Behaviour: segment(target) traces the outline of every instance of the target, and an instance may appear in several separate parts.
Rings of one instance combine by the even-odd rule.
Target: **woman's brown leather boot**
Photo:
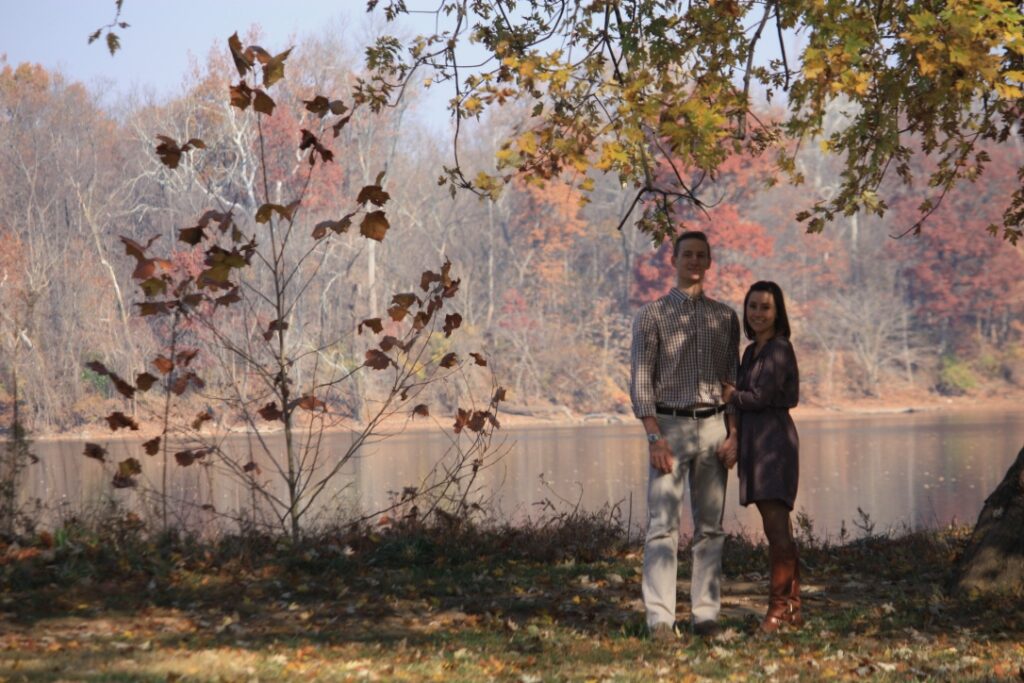
[[[799,565],[795,545],[790,552],[781,552],[770,544],[769,549],[770,570],[769,593],[769,608],[759,628],[762,633],[774,633],[785,624],[797,627],[803,626],[799,582]]]
[[[802,603],[800,593],[800,569],[799,554],[794,544],[792,556],[793,568],[793,577],[787,597],[788,609],[785,616],[785,620],[794,628],[801,628],[804,624],[804,619],[802,615]]]

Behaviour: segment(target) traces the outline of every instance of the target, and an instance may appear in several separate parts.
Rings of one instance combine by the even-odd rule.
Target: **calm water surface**
[[[994,489],[1024,444],[1024,412],[985,414],[924,413],[834,418],[796,418],[801,440],[801,478],[796,507],[811,516],[816,533],[837,535],[843,522],[854,533],[858,507],[868,514],[878,530],[904,525],[913,528],[937,527],[953,520],[974,523],[985,497]],[[473,495],[488,499],[501,516],[512,520],[540,516],[549,503],[561,511],[578,505],[587,511],[618,504],[624,520],[640,525],[646,515],[647,447],[638,421],[625,424],[507,429],[497,433],[506,439],[502,456],[479,474]],[[386,506],[391,493],[420,483],[448,442],[448,435],[428,432],[404,433],[367,448],[346,465],[320,511],[329,515],[338,509],[372,511]],[[35,444],[42,463],[32,468],[27,493],[52,508],[62,502],[71,507],[101,498],[110,489],[99,467],[82,457],[83,442],[63,441]],[[215,468],[172,466],[174,497],[186,502],[210,502],[219,510],[239,509],[248,503],[247,491]],[[759,530],[756,509],[739,507],[734,469],[730,476],[725,522],[729,531]],[[140,455],[137,441],[106,442],[114,461],[131,455],[144,459],[145,475],[154,481],[160,477],[156,461]],[[336,435],[325,443],[328,460],[347,449],[348,435]],[[137,493],[128,490],[113,493],[130,505]],[[229,441],[230,448],[246,449],[244,436]],[[182,505],[182,516],[194,519],[194,506]],[[684,529],[690,524],[688,513],[684,518]]]

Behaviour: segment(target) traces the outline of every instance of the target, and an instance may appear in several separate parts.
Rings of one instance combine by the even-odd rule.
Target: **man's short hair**
[[[692,231],[686,231],[676,237],[673,247],[673,258],[677,257],[680,243],[685,240],[690,239],[696,239],[704,242],[707,247],[709,261],[711,257],[711,247],[707,235],[702,231],[690,230]]]

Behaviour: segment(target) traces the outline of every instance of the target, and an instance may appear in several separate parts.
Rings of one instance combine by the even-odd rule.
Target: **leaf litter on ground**
[[[994,599],[957,600],[942,593],[950,544],[961,543],[961,532],[896,538],[873,544],[870,563],[856,545],[805,547],[808,624],[803,630],[766,638],[754,633],[765,604],[764,549],[742,538],[727,540],[722,633],[708,643],[684,631],[676,647],[662,647],[647,639],[639,593],[641,553],[613,530],[548,526],[530,532],[509,529],[336,530],[296,548],[272,539],[148,539],[138,530],[116,540],[74,533],[50,555],[6,549],[2,554],[3,620],[0,629],[0,677],[58,680],[89,672],[99,678],[161,677],[170,680],[270,679],[279,680],[479,680],[491,678],[529,680],[691,680],[750,676],[886,680],[1014,677],[1024,662],[1024,619],[1009,601]],[[680,596],[688,594],[689,549],[681,548]],[[679,618],[686,625],[689,616],[683,599]],[[849,589],[851,584],[871,586],[871,591]],[[936,571],[920,572],[922,562]],[[911,553],[918,564],[903,561]]]

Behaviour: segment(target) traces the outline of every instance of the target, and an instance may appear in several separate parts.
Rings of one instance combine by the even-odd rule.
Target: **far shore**
[[[1020,395],[947,397],[930,394],[922,394],[898,399],[870,399],[850,400],[829,404],[809,400],[791,411],[795,419],[855,419],[873,416],[925,413],[975,414],[989,412],[1024,412],[1024,391]],[[565,407],[526,408],[512,405],[508,410],[499,411],[498,419],[503,429],[559,428],[590,425],[639,424],[630,412],[576,413]],[[101,420],[81,428],[60,433],[46,434],[29,433],[32,441],[72,441],[138,439],[149,439],[161,433],[157,423],[142,422],[138,431],[124,430],[112,433]],[[391,436],[409,432],[420,432],[451,428],[451,415],[433,415],[428,418],[410,418],[395,416],[383,422],[378,429],[380,436]],[[324,432],[339,433],[360,430],[359,424],[342,422]],[[268,435],[282,433],[280,429],[268,429],[261,432]],[[202,430],[204,434],[215,433],[215,427]],[[240,435],[248,432],[236,431]]]

